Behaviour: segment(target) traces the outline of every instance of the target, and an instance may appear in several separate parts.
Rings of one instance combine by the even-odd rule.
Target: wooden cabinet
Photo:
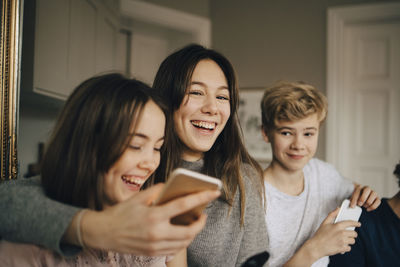
[[[96,74],[109,71],[116,71],[125,72],[123,58],[116,58],[125,56],[126,53],[117,52],[117,49],[127,49],[125,40],[121,34],[117,14],[100,0],[36,0],[36,14],[35,37],[33,91],[37,93],[60,99],[66,99],[73,89],[82,81]]]

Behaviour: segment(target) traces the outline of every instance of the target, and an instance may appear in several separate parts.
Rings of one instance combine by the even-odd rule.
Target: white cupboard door
[[[98,10],[95,4],[89,0],[72,0],[70,36],[70,59],[68,72],[69,72],[70,81],[68,91],[64,92],[67,97],[71,92],[71,90],[84,80],[94,75],[96,71],[95,65],[96,53],[95,49],[96,45],[96,21],[97,23]]]
[[[153,82],[156,73],[161,63],[166,57],[168,54],[168,39],[157,36],[154,36],[150,34],[133,33],[132,37],[131,52],[131,58],[130,60],[132,69],[131,70],[133,76],[151,85]]]
[[[99,16],[97,24],[96,57],[96,73],[100,73],[112,71],[116,70],[116,50],[118,26],[114,23],[106,16]]]
[[[68,86],[68,68],[69,46],[69,34],[68,36],[69,26],[70,0],[41,0],[36,2],[35,48],[34,57],[34,91],[39,93],[58,98],[64,98],[63,94],[54,91],[55,88],[60,88],[61,92],[67,90]]]

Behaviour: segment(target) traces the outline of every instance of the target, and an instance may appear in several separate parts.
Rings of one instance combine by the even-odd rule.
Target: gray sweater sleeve
[[[268,250],[268,239],[265,221],[265,212],[263,207],[261,198],[258,193],[257,189],[257,185],[254,180],[258,175],[249,165],[245,165],[242,172],[245,183],[246,200],[245,209],[244,233],[240,248],[240,252],[238,256],[237,263],[243,264],[248,258],[257,254]]]
[[[1,238],[14,242],[31,243],[43,246],[57,252],[66,257],[74,255],[80,251],[80,248],[70,245],[62,244],[61,240],[71,221],[74,216],[80,209],[75,207],[52,200],[46,196],[38,178],[23,179],[21,178],[16,180],[3,182],[0,185],[0,234]]]

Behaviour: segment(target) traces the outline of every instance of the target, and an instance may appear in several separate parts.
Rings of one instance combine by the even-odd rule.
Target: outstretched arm
[[[359,227],[361,224],[355,221],[344,221],[334,224],[333,223],[340,209],[338,208],[328,215],[312,238],[306,241],[284,266],[289,267],[294,266],[298,267],[307,266],[311,266],[314,262],[323,257],[345,252],[350,251],[350,245],[355,243],[355,238],[357,237],[357,233],[352,230],[345,230],[349,227]]]

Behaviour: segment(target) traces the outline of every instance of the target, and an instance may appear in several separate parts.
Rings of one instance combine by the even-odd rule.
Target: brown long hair
[[[89,201],[93,201],[94,209],[102,210],[103,190],[103,182],[104,176],[110,168],[119,158],[127,147],[134,127],[140,118],[143,108],[148,101],[152,100],[166,113],[164,105],[155,94],[153,89],[143,83],[133,79],[128,79],[118,74],[108,74],[88,79],[80,84],[69,97],[56,123],[42,162],[42,183],[47,194],[52,198],[62,202],[81,207],[88,207]]]
[[[223,198],[231,207],[238,187],[240,192],[241,216],[241,225],[244,221],[245,193],[243,178],[241,171],[241,167],[243,163],[250,164],[257,172],[258,177],[250,177],[256,183],[261,199],[263,198],[262,170],[258,163],[250,156],[245,147],[243,140],[237,112],[239,100],[239,94],[235,72],[230,62],[221,54],[214,50],[208,49],[196,44],[192,44],[185,47],[168,56],[162,63],[157,73],[152,87],[160,91],[162,96],[166,100],[169,107],[171,117],[180,106],[187,91],[188,85],[190,84],[193,72],[197,64],[202,60],[209,59],[214,61],[222,69],[227,81],[230,94],[230,109],[231,115],[227,122],[225,127],[210,150],[205,153],[204,158],[204,171],[206,174],[220,178],[223,184]],[[184,146],[174,129],[170,128],[171,132],[172,140],[168,143],[167,156],[161,159],[160,167],[156,177],[167,177],[170,172],[180,164]]]

